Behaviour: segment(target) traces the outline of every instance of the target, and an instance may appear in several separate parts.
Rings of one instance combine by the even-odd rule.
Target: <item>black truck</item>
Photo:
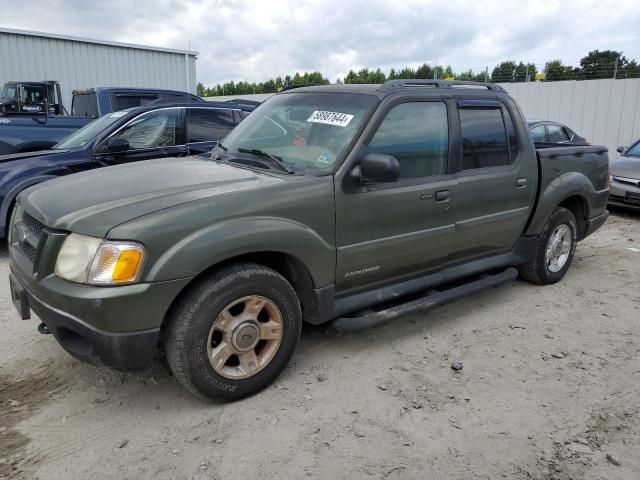
[[[44,114],[46,112],[51,115],[57,115],[68,114],[62,103],[62,99],[59,82],[49,80],[48,81],[24,82],[9,81],[4,84],[0,93],[0,116]]]

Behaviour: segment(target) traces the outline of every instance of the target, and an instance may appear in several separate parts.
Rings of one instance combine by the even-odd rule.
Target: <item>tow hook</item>
[[[47,326],[43,323],[40,323],[37,328],[38,332],[41,334],[51,334],[51,332]]]

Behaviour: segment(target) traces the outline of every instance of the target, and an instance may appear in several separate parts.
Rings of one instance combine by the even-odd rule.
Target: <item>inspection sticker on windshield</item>
[[[354,115],[336,112],[324,111],[314,111],[307,121],[309,122],[326,124],[335,126],[346,127],[354,117]]]

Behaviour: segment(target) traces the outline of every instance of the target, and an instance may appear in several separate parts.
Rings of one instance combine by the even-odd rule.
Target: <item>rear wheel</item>
[[[186,388],[195,394],[205,398],[234,400],[255,393],[270,384],[285,367],[294,350],[300,335],[302,321],[299,301],[294,290],[287,280],[275,271],[261,265],[247,263],[225,269],[203,280],[181,299],[168,319],[166,349],[168,362],[177,380]]]
[[[545,225],[542,233],[538,238],[534,253],[529,261],[519,267],[520,277],[537,284],[543,285],[555,283],[562,279],[569,268],[575,252],[577,237],[577,230],[576,219],[571,211],[562,207],[558,207],[554,211]]]

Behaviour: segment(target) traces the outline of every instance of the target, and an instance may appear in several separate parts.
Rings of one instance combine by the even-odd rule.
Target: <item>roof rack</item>
[[[499,84],[469,81],[456,81],[431,79],[401,79],[386,81],[379,89],[379,91],[387,91],[402,88],[418,88],[422,87],[433,88],[460,88],[483,89],[496,92],[507,93]]]

